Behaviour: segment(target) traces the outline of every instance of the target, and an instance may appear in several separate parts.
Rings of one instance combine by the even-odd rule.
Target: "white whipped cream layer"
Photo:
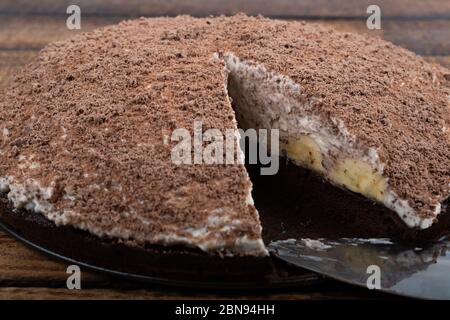
[[[262,240],[263,239],[252,239],[246,236],[235,239],[234,243],[219,240],[215,237],[218,233],[230,230],[234,224],[239,224],[240,220],[232,219],[226,214],[222,214],[224,208],[218,208],[209,218],[207,224],[201,228],[186,228],[184,231],[189,234],[189,237],[180,236],[176,231],[179,227],[174,226],[174,232],[167,232],[163,234],[152,235],[133,231],[119,225],[110,230],[106,230],[93,224],[77,221],[77,213],[69,210],[63,212],[56,210],[50,201],[54,192],[54,185],[46,186],[42,186],[37,180],[29,179],[22,183],[19,183],[11,176],[0,177],[0,192],[5,193],[15,209],[24,209],[41,214],[59,226],[70,225],[82,230],[87,231],[97,236],[102,237],[118,238],[126,240],[135,240],[141,243],[154,243],[164,245],[174,245],[178,244],[190,247],[197,247],[206,252],[223,251],[224,247],[234,254],[251,255],[269,255]],[[142,217],[138,217],[144,225],[152,222]],[[65,196],[66,200],[75,200],[75,197]],[[217,229],[218,225],[222,227]]]

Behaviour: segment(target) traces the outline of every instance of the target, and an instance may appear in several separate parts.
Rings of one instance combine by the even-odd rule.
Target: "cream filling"
[[[249,128],[279,129],[281,152],[298,164],[309,168],[319,173],[332,183],[363,195],[384,205],[397,213],[409,228],[426,229],[432,225],[434,218],[423,218],[409,205],[407,200],[401,199],[389,184],[389,179],[383,175],[384,164],[380,161],[377,150],[373,148],[363,148],[357,143],[356,138],[349,133],[341,119],[323,119],[309,111],[313,106],[313,99],[307,99],[301,96],[301,87],[290,78],[268,71],[263,66],[250,62],[244,62],[232,54],[225,54],[224,59],[229,72],[229,91],[235,103],[238,122]],[[437,216],[441,211],[440,204],[437,200],[434,215]]]
[[[23,183],[17,183],[12,176],[0,177],[0,192],[6,193],[8,198],[16,209],[22,208],[42,214],[48,219],[52,221],[58,226],[67,225],[71,225],[101,237],[121,238],[127,240],[135,240],[141,243],[155,243],[165,245],[172,245],[179,244],[191,247],[197,247],[207,252],[216,251],[222,251],[227,248],[230,252],[246,255],[267,255],[268,253],[262,239],[252,239],[244,235],[236,239],[231,243],[214,237],[224,232],[231,230],[232,226],[241,223],[238,219],[233,219],[233,215],[227,214],[228,210],[225,208],[216,208],[208,219],[207,224],[201,228],[186,228],[182,231],[190,236],[180,236],[178,232],[180,227],[174,226],[174,232],[168,232],[164,234],[151,235],[144,232],[136,232],[118,225],[110,230],[103,229],[89,223],[81,222],[76,221],[77,213],[69,210],[62,212],[57,211],[49,200],[53,197],[54,186],[44,187],[37,181],[32,179],[28,179]],[[139,216],[144,224],[150,224],[151,222]],[[74,196],[65,198],[75,200]]]

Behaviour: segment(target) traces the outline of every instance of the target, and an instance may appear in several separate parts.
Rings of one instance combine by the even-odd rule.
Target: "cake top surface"
[[[50,218],[60,223],[69,223],[98,234],[151,243],[182,243],[204,248],[235,247],[246,241],[260,242],[260,226],[255,208],[248,203],[249,180],[243,165],[176,165],[172,163],[170,135],[175,128],[192,129],[195,118],[203,121],[203,130],[210,128],[225,130],[236,126],[226,90],[226,74],[223,61],[212,57],[214,53],[232,52],[242,59],[262,64],[269,70],[285,75],[301,86],[300,96],[311,101],[311,113],[326,118],[340,118],[347,129],[360,143],[377,149],[385,166],[384,171],[394,189],[425,217],[436,204],[449,196],[450,171],[449,94],[449,70],[426,62],[412,53],[379,39],[337,32],[319,25],[239,16],[196,19],[190,17],[139,19],[104,28],[47,46],[35,61],[24,70],[4,93],[0,103],[1,139],[0,175],[12,177],[19,184],[31,179],[53,189],[47,200],[59,214]]]

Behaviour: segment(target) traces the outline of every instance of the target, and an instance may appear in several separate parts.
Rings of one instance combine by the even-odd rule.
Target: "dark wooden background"
[[[185,14],[200,16],[241,13],[256,14],[283,19],[301,19],[319,21],[334,26],[337,30],[351,31],[384,38],[424,56],[428,60],[450,67],[450,0],[328,0],[252,0],[248,1],[240,0],[127,0],[61,0],[1,0],[0,5],[0,87],[4,87],[16,71],[37,55],[40,49],[50,42],[67,38],[80,31],[71,31],[66,28],[66,9],[71,4],[80,5],[82,14],[81,33],[98,27],[141,16],[153,16]],[[263,292],[215,292],[187,290],[158,286],[138,284],[84,271],[82,275],[82,290],[66,290],[66,264],[52,260],[27,248],[0,230],[0,299],[19,298],[31,299],[90,298],[176,299],[181,298],[263,298],[282,299],[383,298],[390,296],[327,280],[323,284],[281,291]],[[382,12],[381,30],[367,30],[365,22],[367,17],[366,8],[371,4],[379,5]]]

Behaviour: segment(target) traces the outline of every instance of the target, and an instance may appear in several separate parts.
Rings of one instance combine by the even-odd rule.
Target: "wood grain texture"
[[[88,17],[82,18],[81,26],[81,30],[69,30],[66,26],[66,17],[63,16],[57,17],[35,16],[29,17],[18,16],[10,17],[0,17],[0,49],[17,49],[36,50],[40,49],[50,42],[66,39],[78,33],[90,31],[96,28],[107,25],[111,25],[123,20],[122,18],[106,17]]]
[[[305,290],[297,292],[293,291],[275,293],[265,292],[266,293],[248,292],[243,294],[234,292],[227,293],[186,291],[181,291],[171,288],[166,288],[124,289],[100,289],[96,288],[76,290],[69,290],[65,288],[25,287],[0,287],[0,300],[5,299],[48,299],[52,300],[73,299],[139,299],[158,299],[162,300],[166,299],[175,300],[179,299],[202,300],[224,299],[241,300],[253,299],[260,300],[304,300],[333,299],[347,300],[352,299],[375,299],[397,298],[380,292],[371,291],[344,285],[335,284],[330,287],[316,287],[315,291]]]
[[[227,15],[242,12],[253,15],[260,14],[275,17],[307,17],[312,18],[325,17],[358,18],[365,17],[367,7],[372,4],[380,5],[384,19],[421,19],[450,18],[450,2],[439,0],[309,0],[296,1],[292,0],[226,0],[169,0],[129,0],[125,1],[117,0],[62,0],[58,1],[50,0],[35,1],[31,0],[1,0],[0,5],[0,14],[6,15],[29,14],[64,15],[69,4],[78,4],[85,15],[152,16],[187,14],[201,16],[223,14]]]
[[[28,51],[14,50],[0,50],[0,89],[6,86],[9,81],[11,80],[21,67],[22,67],[34,57],[38,54],[38,51],[32,50]]]
[[[68,275],[66,271],[69,264],[50,259],[44,255],[23,245],[2,231],[0,231],[0,286],[15,285],[19,284],[22,286],[36,286],[45,284],[45,286],[65,286]],[[82,282],[88,287],[109,285],[111,282],[110,278],[102,275],[86,271],[82,271]]]

